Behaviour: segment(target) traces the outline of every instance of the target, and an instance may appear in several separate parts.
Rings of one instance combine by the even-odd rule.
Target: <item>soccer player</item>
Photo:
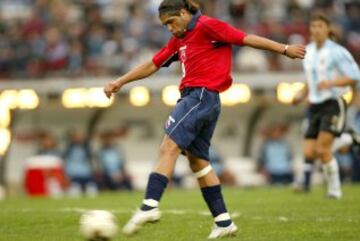
[[[342,95],[349,91],[351,86],[355,85],[360,79],[360,74],[358,66],[349,52],[344,48],[330,39],[331,35],[330,22],[324,15],[318,14],[312,17],[310,23],[310,33],[313,41],[306,47],[307,53],[303,63],[307,79],[306,88],[299,92],[294,99],[294,104],[298,104],[308,96],[310,104],[308,111],[308,126],[305,134],[304,153],[305,159],[303,191],[309,191],[311,176],[314,161],[320,159],[323,167],[325,178],[328,184],[327,191],[327,196],[330,198],[340,199],[342,195],[338,164],[332,152],[333,143],[335,138],[341,135],[345,126],[347,107]]]
[[[181,97],[165,124],[165,136],[160,147],[160,154],[158,163],[149,178],[145,197],[140,208],[123,228],[123,232],[130,235],[139,230],[145,223],[159,220],[161,215],[158,206],[163,193],[172,175],[177,158],[182,152],[186,155],[189,161],[191,169],[198,180],[204,198],[214,218],[215,224],[213,229],[208,238],[213,239],[233,235],[237,230],[226,208],[222,194],[219,180],[209,164],[209,151],[210,143],[220,112],[221,107],[219,93],[224,91],[232,85],[232,79],[230,74],[232,45],[243,45],[272,51],[293,58],[304,58],[306,46],[281,44],[255,35],[248,35],[224,22],[202,15],[197,7],[187,0],[163,0],[159,7],[159,16],[162,23],[171,32],[173,36],[165,46],[150,60],[130,71],[105,87],[104,91],[108,97],[117,92],[127,83],[148,77],[156,72],[162,67],[167,67],[174,61],[180,61],[183,72],[182,80],[180,85]]]

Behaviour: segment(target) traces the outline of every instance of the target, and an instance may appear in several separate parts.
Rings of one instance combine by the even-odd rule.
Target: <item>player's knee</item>
[[[188,152],[187,155],[189,162],[189,166],[193,173],[195,173],[209,166],[209,162],[195,156]]]
[[[306,159],[312,160],[317,159],[317,156],[316,147],[310,146],[306,146],[308,147],[305,147],[303,151],[304,151],[304,155]]]
[[[176,143],[170,142],[165,140],[160,146],[160,155],[175,155],[179,153],[180,151],[179,147],[175,144]]]
[[[195,160],[190,160],[189,162],[189,166],[193,173],[194,173],[200,170],[201,168],[201,167],[197,161]]]
[[[312,160],[317,159],[317,152],[313,149],[309,150],[304,150],[304,155],[306,159]]]
[[[325,160],[329,158],[332,154],[331,149],[331,147],[326,145],[318,145],[316,148],[316,152],[319,159],[321,160]]]
[[[208,175],[212,170],[211,164],[210,166],[209,164],[205,166],[199,165],[198,165],[191,167],[191,163],[190,165],[190,169],[191,168],[196,178],[202,178]]]

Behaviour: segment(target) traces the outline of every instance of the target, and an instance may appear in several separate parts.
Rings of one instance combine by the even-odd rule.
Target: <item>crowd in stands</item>
[[[0,0],[0,80],[25,78],[30,79],[40,79],[52,77],[92,77],[121,74],[145,59],[151,57],[153,53],[166,43],[170,36],[165,27],[161,26],[158,17],[157,8],[161,1],[156,0]],[[358,1],[352,0],[278,0],[274,1],[260,0],[199,0],[202,5],[202,12],[229,22],[238,28],[250,33],[261,35],[285,43],[307,43],[309,39],[307,21],[312,11],[322,10],[329,16],[334,24],[334,29],[341,43],[347,46],[354,55],[358,62],[360,61],[360,5]],[[234,71],[286,71],[301,70],[301,62],[294,62],[275,55],[245,48],[234,48]],[[178,72],[178,68],[170,68],[167,72]]]

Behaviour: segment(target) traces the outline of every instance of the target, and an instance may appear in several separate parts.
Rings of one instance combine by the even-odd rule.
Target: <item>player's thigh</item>
[[[319,115],[318,113],[311,113],[313,114],[309,114],[309,116],[303,121],[304,137],[306,139],[317,139],[320,129],[320,124],[321,124],[320,120]]]
[[[197,157],[205,160],[210,161],[209,151],[210,149],[211,141],[217,122],[219,114],[219,112],[215,112],[213,118],[208,120],[209,121],[204,122],[199,131],[193,142],[191,143],[187,149],[187,151]]]
[[[178,102],[165,124],[165,132],[182,150],[186,150],[186,149],[195,138],[197,133],[196,132],[196,125],[199,120],[198,113],[201,108],[202,108],[202,104],[199,95],[199,89],[194,90],[188,95],[184,97]]]
[[[203,104],[203,108],[200,108],[197,114],[197,121],[195,126],[196,130],[196,135],[194,139],[187,148],[186,150],[195,156],[205,160],[210,160],[209,153],[210,145],[213,134],[216,127],[221,110],[221,105],[218,93],[215,93],[207,90],[204,94],[204,98],[207,102]]]
[[[200,172],[210,165],[210,164],[207,160],[200,158],[188,151],[186,151],[189,162],[191,170],[192,168],[193,173],[197,173]],[[201,177],[196,177],[198,178],[198,182],[201,188],[206,187],[219,185],[220,181],[214,170],[210,169],[209,172],[203,173]]]
[[[320,124],[320,132],[327,132],[332,134],[333,136],[338,137],[341,135],[345,128],[346,120],[346,104],[344,100],[340,98],[338,99],[329,101],[325,107],[322,114]]]
[[[165,135],[160,146],[160,156],[164,155],[167,156],[172,155],[172,156],[180,154],[181,150],[177,143],[171,138],[167,135]]]

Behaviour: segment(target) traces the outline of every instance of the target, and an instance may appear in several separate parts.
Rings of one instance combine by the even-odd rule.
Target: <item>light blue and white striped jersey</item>
[[[340,77],[347,77],[360,82],[360,71],[358,66],[351,54],[345,48],[331,40],[326,40],[322,48],[318,49],[314,42],[309,44],[306,48],[307,52],[303,63],[309,89],[309,101],[314,104],[320,103],[331,98],[336,98],[341,96],[350,90],[350,87],[334,87],[327,90],[319,91],[317,86],[321,81],[328,80],[334,80]]]

